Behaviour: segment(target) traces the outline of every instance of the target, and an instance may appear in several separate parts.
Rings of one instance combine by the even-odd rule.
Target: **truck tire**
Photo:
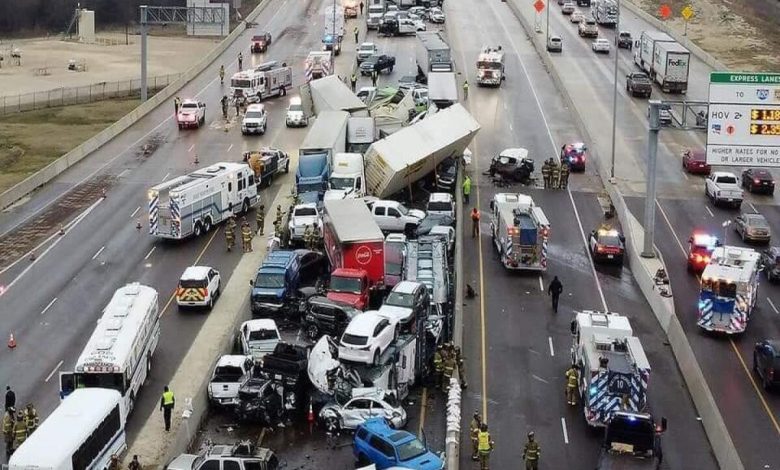
[[[289,159],[288,159],[285,165],[285,170],[284,170],[287,175],[289,172]]]
[[[286,87],[284,86],[282,86],[281,91],[281,96],[286,96]]]
[[[193,234],[195,237],[199,237],[203,232],[202,227],[202,225],[200,221],[199,221],[195,223],[193,230]]]
[[[310,323],[306,328],[306,334],[309,339],[313,341],[314,341],[318,338],[319,334],[319,327],[314,323]]]
[[[212,221],[210,217],[206,217],[204,220],[203,230],[205,234],[206,233],[210,231],[212,227]]]

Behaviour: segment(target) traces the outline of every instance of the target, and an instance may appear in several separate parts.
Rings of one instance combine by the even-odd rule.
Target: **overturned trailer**
[[[479,125],[470,113],[460,104],[455,104],[450,107],[424,119],[372,144],[365,155],[367,188],[369,194],[381,198],[386,198],[403,190],[433,171],[438,164],[449,157],[459,158],[480,129]]]
[[[345,111],[351,113],[366,109],[366,105],[350,89],[350,88],[335,75],[330,75],[325,77],[314,80],[300,86],[301,100],[305,115],[309,117],[319,114],[324,111]]]

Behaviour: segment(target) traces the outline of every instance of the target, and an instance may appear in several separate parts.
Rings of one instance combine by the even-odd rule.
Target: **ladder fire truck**
[[[759,267],[760,254],[753,249],[730,246],[716,247],[712,253],[710,262],[705,268],[701,278],[701,287],[698,303],[698,325],[705,330],[731,334],[744,332],[751,314],[756,305],[758,295]]]

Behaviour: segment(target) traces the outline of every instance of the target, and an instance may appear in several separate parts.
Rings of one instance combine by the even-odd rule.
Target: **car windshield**
[[[406,207],[401,204],[398,204],[397,209],[401,214],[405,216],[408,215],[409,211]]]
[[[449,202],[429,202],[428,205],[428,211],[451,211],[452,209],[452,204]]]
[[[250,88],[251,84],[250,85],[250,80],[240,79],[234,79],[232,80],[231,81],[231,86],[235,88]]]
[[[735,283],[731,283],[725,280],[718,280],[707,278],[702,278],[701,285],[702,290],[711,292],[717,296],[728,298],[735,298],[737,288]]]
[[[243,370],[239,367],[230,365],[232,366],[220,366],[215,369],[214,378],[213,382],[238,382],[243,375]]]
[[[330,283],[329,290],[334,292],[357,293],[361,292],[361,278],[337,277],[332,277]]]
[[[406,461],[420,456],[424,454],[428,451],[427,450],[419,439],[415,438],[409,441],[402,444],[397,447],[398,456],[400,461]]]
[[[269,274],[261,273],[256,277],[255,282],[255,287],[260,288],[274,289],[283,288],[285,285],[284,274]]]
[[[479,61],[477,64],[478,69],[485,69],[500,70],[501,68],[501,63],[499,62],[487,61]]]
[[[385,305],[397,306],[402,307],[411,308],[413,305],[413,296],[412,294],[396,292],[391,292],[388,296],[385,302]]]
[[[185,103],[181,105],[182,109],[197,109],[197,104],[195,103]]]
[[[294,216],[298,217],[315,216],[317,215],[317,212],[315,208],[311,207],[299,207],[301,208],[296,208],[295,211]]]
[[[245,119],[261,119],[264,115],[264,113],[260,111],[247,111],[245,115]]]
[[[320,183],[311,183],[309,184],[298,184],[297,187],[298,193],[315,192],[319,192],[322,188],[322,184]]]
[[[330,185],[331,189],[353,189],[355,177],[331,177],[330,181]]]
[[[368,337],[365,336],[355,335],[348,333],[344,333],[342,337],[342,343],[351,345],[360,346],[366,345],[368,341]]]
[[[258,330],[250,331],[248,341],[260,341],[278,339],[278,336],[276,330],[264,329],[260,329]]]

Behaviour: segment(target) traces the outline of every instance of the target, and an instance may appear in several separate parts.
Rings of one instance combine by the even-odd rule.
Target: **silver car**
[[[393,428],[400,429],[406,424],[407,414],[395,396],[378,388],[366,388],[364,389],[353,389],[353,398],[343,405],[333,402],[323,407],[319,414],[319,418],[325,425],[326,429],[355,429],[369,418],[385,418]]]

